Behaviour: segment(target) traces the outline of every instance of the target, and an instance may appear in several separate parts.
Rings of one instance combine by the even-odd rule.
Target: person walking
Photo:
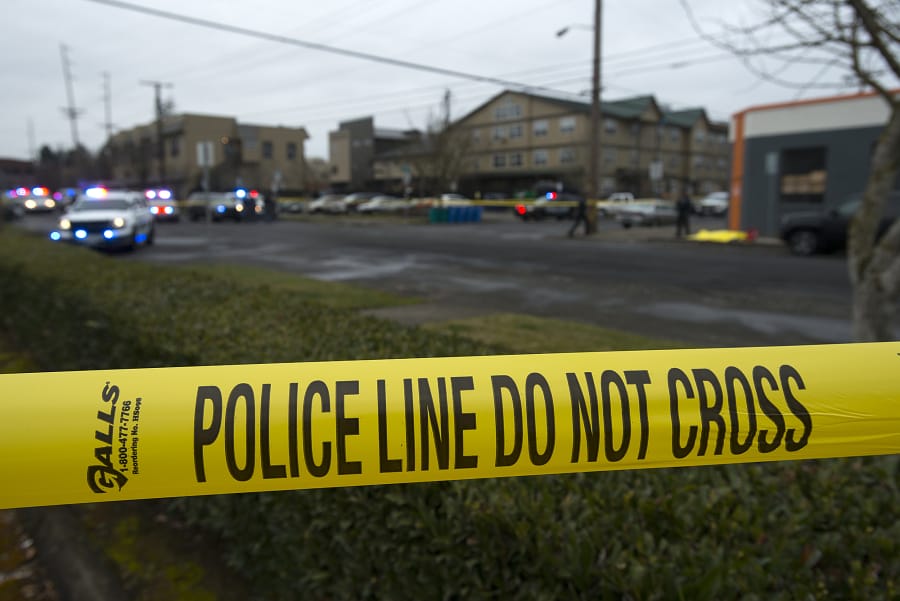
[[[582,222],[584,225],[584,233],[586,237],[589,233],[589,229],[590,225],[587,218],[586,205],[586,199],[582,196],[578,197],[576,212],[574,221],[568,233],[568,237],[573,237],[576,230]]]
[[[685,235],[690,235],[690,227],[689,222],[692,205],[690,197],[685,186],[682,191],[680,196],[676,204],[677,216],[676,231],[675,235],[679,238]]]

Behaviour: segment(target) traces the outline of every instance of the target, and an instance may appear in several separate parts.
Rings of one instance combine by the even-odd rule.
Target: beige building
[[[157,142],[157,126],[154,122],[118,132],[109,139],[103,151],[110,159],[114,182],[127,187],[166,186],[174,189],[177,195],[183,197],[202,186],[203,170],[198,161],[198,143],[212,142],[212,166],[210,170],[210,188],[216,190],[232,189],[239,186],[269,190],[277,179],[281,191],[304,191],[307,186],[304,145],[308,135],[304,128],[242,124],[231,117],[191,114],[165,116],[162,123],[163,157],[161,162]]]
[[[464,158],[453,180],[460,191],[470,195],[494,193],[508,195],[533,189],[539,182],[562,182],[570,190],[585,191],[589,153],[590,103],[504,90],[451,125],[464,152]],[[640,196],[675,196],[685,182],[693,194],[727,189],[729,176],[728,124],[711,121],[702,108],[672,111],[660,106],[653,96],[641,96],[617,101],[603,102],[602,109],[600,176],[601,195],[617,191],[628,191]],[[397,175],[415,164],[414,155],[421,150],[421,145],[409,147],[409,157],[398,150],[374,157],[375,173],[389,179],[384,184],[396,184]],[[434,174],[417,174],[428,178]]]

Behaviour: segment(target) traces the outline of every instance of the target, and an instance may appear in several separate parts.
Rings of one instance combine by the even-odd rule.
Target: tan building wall
[[[334,183],[346,184],[350,182],[351,176],[350,132],[345,130],[337,130],[329,133],[329,160],[331,167],[330,181]]]
[[[107,143],[113,166],[113,175],[119,184],[131,187],[165,185],[174,189],[180,197],[201,186],[203,170],[198,164],[197,145],[202,142],[212,142],[214,166],[210,169],[213,188],[229,189],[238,185],[268,190],[277,171],[281,174],[280,189],[285,190],[302,190],[306,183],[304,144],[308,136],[304,128],[275,127],[239,124],[234,118],[228,117],[191,114],[167,116],[163,122],[164,178],[158,156],[156,123],[141,125],[114,134]]]

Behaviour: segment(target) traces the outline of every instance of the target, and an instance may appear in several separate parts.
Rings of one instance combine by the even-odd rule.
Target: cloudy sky
[[[161,81],[170,84],[163,97],[173,101],[176,111],[236,116],[241,122],[306,127],[311,137],[306,146],[307,157],[327,157],[328,133],[339,121],[374,114],[378,127],[425,127],[430,114],[437,114],[445,88],[452,92],[452,116],[458,117],[501,90],[501,86],[381,64],[177,22],[87,0],[3,0],[4,28],[0,66],[0,157],[27,158],[32,144],[72,147],[70,126],[61,109],[67,104],[60,45],[67,45],[76,106],[84,110],[78,121],[79,139],[93,151],[105,140],[104,72],[109,73],[112,122],[115,128],[127,128],[153,120],[153,89],[140,81]],[[584,0],[219,0],[130,0],[143,6],[277,35],[467,73],[489,76],[574,94],[587,93],[590,87],[592,1]],[[714,119],[726,120],[732,113],[751,105],[822,94],[821,90],[786,89],[759,80],[732,57],[696,36],[678,0],[605,0],[603,18],[603,99],[650,93],[675,108],[703,105]],[[721,22],[751,21],[756,0],[688,0],[701,23],[711,31],[721,30]],[[576,26],[561,38],[554,34],[565,26]]]

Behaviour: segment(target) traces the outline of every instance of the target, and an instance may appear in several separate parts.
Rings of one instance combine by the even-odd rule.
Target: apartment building
[[[203,170],[198,161],[198,143],[212,142],[213,165],[210,169],[210,188],[220,190],[231,189],[238,186],[268,190],[277,179],[282,191],[304,191],[307,183],[304,148],[308,135],[305,128],[244,124],[231,117],[185,113],[163,117],[162,125],[163,157],[160,161],[157,143],[157,124],[153,122],[118,132],[109,139],[103,150],[112,165],[113,178],[117,184],[130,187],[167,186],[183,197],[202,186]]]
[[[376,157],[416,143],[420,140],[421,132],[415,129],[405,130],[375,127],[373,116],[340,122],[338,130],[329,132],[329,160],[331,167],[330,185],[336,191],[347,191],[380,190],[385,179],[382,173],[376,174]]]
[[[452,124],[465,156],[455,180],[459,190],[471,195],[494,193],[509,195],[533,188],[538,181],[558,181],[571,190],[585,191],[590,147],[590,104],[586,102],[508,90],[496,95]],[[640,196],[675,196],[685,184],[693,195],[728,189],[730,149],[727,124],[711,121],[703,108],[674,111],[659,104],[652,95],[602,102],[602,119],[600,169],[600,193],[605,195],[615,191],[628,191]],[[386,185],[395,184],[398,174],[411,168],[415,161],[397,150],[373,157],[377,172],[388,178]]]

